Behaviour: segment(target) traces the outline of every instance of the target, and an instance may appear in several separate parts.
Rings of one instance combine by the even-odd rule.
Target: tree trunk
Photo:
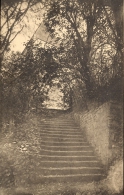
[[[78,38],[78,40],[75,40],[75,37],[74,40],[77,51],[78,58],[81,65],[81,73],[83,80],[85,83],[87,91],[89,96],[92,96],[94,86],[93,85],[92,75],[90,70],[88,66],[90,60],[89,59],[89,55],[91,50],[91,46],[93,33],[93,28],[95,21],[95,20],[92,15],[90,18],[90,16],[86,18],[87,28],[87,39],[85,43],[84,42],[82,39],[82,38],[76,27],[76,26],[73,25],[73,27],[75,31]]]

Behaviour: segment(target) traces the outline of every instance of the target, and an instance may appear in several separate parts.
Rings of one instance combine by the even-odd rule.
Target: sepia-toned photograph
[[[123,195],[123,70],[124,48],[123,44],[124,38],[123,34],[124,8],[123,0],[1,0],[0,67],[0,195]]]

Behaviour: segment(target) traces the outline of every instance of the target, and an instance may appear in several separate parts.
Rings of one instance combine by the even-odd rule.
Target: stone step
[[[51,150],[56,152],[57,151],[62,151],[60,152],[64,151],[69,152],[74,151],[78,151],[76,152],[81,151],[92,151],[92,149],[89,145],[79,146],[63,146],[59,145],[57,146],[53,146],[41,145],[41,150],[44,149],[45,150],[49,150],[50,151]]]
[[[101,174],[76,174],[62,175],[64,174],[60,175],[56,175],[42,176],[34,174],[33,177],[31,175],[28,179],[29,184],[33,183],[34,184],[48,184],[52,182],[53,183],[58,182],[56,183],[60,182],[58,183],[65,182],[85,182],[100,181],[100,179],[103,179],[103,175]]]
[[[39,124],[45,124],[52,125],[56,126],[54,125],[68,125],[66,126],[70,125],[77,126],[75,122],[74,124],[74,119],[73,121],[71,120],[72,121],[67,121],[63,120],[61,121],[55,120],[57,121],[54,120],[52,121],[43,121]]]
[[[57,123],[70,123],[68,122],[73,123],[74,123],[74,122],[73,118],[68,119],[64,118],[63,119],[61,118],[62,119],[58,118],[53,118],[51,119],[45,119],[43,120],[42,118],[41,122],[45,122],[52,123],[56,122]]]
[[[41,120],[41,123],[45,123],[56,124],[54,123],[59,124],[59,123],[62,124],[75,124],[74,121],[75,120],[69,119],[57,119],[59,118],[56,119],[54,118],[50,120],[46,119],[48,120]]]
[[[48,130],[42,130],[41,133],[52,134],[56,134],[63,135],[61,134],[68,135],[77,135],[82,136],[82,132],[80,131],[64,131],[56,130],[52,130],[46,129]]]
[[[62,142],[62,141],[57,142],[53,141],[55,142],[51,141],[53,142],[45,141],[47,142],[43,141],[42,140],[41,145],[54,146],[71,146],[69,147],[74,146],[83,146],[88,145],[88,143],[84,141],[77,142],[71,141],[66,141]]]
[[[34,167],[36,172],[40,173],[40,175],[45,176],[54,175],[52,176],[59,175],[66,175],[64,176],[69,175],[84,174],[101,174],[103,173],[103,169],[98,167],[66,167],[62,168],[64,167],[60,168],[46,168],[38,167]],[[30,171],[30,166],[29,169]]]
[[[95,155],[89,154],[89,156],[84,154],[83,153],[81,157],[81,155],[79,156],[80,155],[74,156],[64,156],[50,155],[40,155],[41,162],[42,161],[57,161],[55,162],[60,161],[74,161],[72,162],[79,161],[94,161],[98,159],[94,156]]]
[[[60,130],[80,130],[80,128],[72,126],[60,126],[46,125],[40,125],[40,128],[43,129],[48,129],[52,130],[50,129],[57,130],[59,129]]]
[[[49,167],[53,168],[57,168],[68,167],[78,167],[76,168],[81,167],[102,167],[98,160],[88,161],[90,160],[84,161],[85,160],[81,161],[75,160],[76,161],[68,160],[64,160],[66,161],[62,160],[58,161],[52,160],[54,161],[50,160],[52,161],[46,160],[41,160],[39,156],[40,161],[40,165],[43,169],[43,167],[46,168],[51,168]]]
[[[58,129],[56,128],[62,129],[66,129],[64,128],[69,129],[75,129],[73,130],[78,129],[79,131],[80,128],[76,126],[70,125],[57,125],[53,126],[55,125],[49,125],[51,124],[47,125],[46,124],[44,125],[40,125],[40,127],[53,128]]]
[[[56,123],[52,122],[54,123],[50,122],[44,122],[40,124],[42,125],[46,125],[50,126],[48,125],[55,126],[66,126],[77,127],[77,125],[72,122],[54,122]]]
[[[75,132],[79,133],[77,132],[81,133],[83,132],[78,129],[70,129],[64,128],[66,129],[54,128],[51,127],[47,128],[45,127],[44,129],[42,126],[41,131],[47,131],[51,132],[49,131],[54,132],[56,132],[69,133],[67,132],[72,133],[77,133]]]
[[[39,154],[43,155],[47,155],[51,156],[49,155],[60,156],[82,156],[87,153],[91,153],[93,151],[89,149],[89,150],[90,151],[86,150],[81,151],[83,150],[79,151],[58,151],[50,150],[42,149],[41,147],[41,153]]]
[[[52,137],[55,138],[56,137],[61,138],[59,137],[64,138],[69,138],[67,137],[72,138],[72,137],[77,138],[75,137],[79,138],[82,136],[78,134],[79,135],[75,134],[69,134],[59,133],[61,134],[57,133],[56,134],[54,133],[50,134],[46,132],[43,133],[42,131],[40,134],[42,138],[42,136],[48,137]]]
[[[41,140],[46,141],[55,142],[53,141],[58,142],[66,142],[70,141],[73,142],[77,141],[81,142],[82,140],[82,142],[86,140],[82,137],[84,136],[80,137],[61,137],[63,136],[59,137],[49,137],[51,136],[47,137],[42,135],[41,138]]]

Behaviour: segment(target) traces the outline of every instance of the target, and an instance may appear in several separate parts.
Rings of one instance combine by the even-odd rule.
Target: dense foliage
[[[116,1],[111,0],[107,1],[103,0],[65,0],[59,1],[55,0],[46,2],[42,0],[42,8],[39,9],[45,9],[44,19],[44,23],[51,37],[54,38],[54,46],[47,43],[45,47],[32,39],[27,43],[23,53],[12,53],[11,56],[4,55],[9,49],[10,44],[21,31],[22,27],[20,25],[20,29],[17,33],[14,30],[17,24],[21,22],[22,19],[30,8],[32,8],[39,1],[6,1],[8,0],[2,2],[2,16],[5,20],[2,24],[1,28],[6,29],[1,35],[1,57],[2,61],[1,74],[1,91],[2,113],[3,118],[7,118],[6,115],[16,117],[22,113],[29,111],[31,107],[36,107],[41,106],[47,95],[47,93],[52,84],[57,84],[64,94],[64,101],[72,106],[72,95],[74,95],[75,88],[80,88],[80,96],[85,93],[90,98],[103,99],[105,101],[121,93],[122,79],[123,44],[122,21],[122,0],[118,0],[118,7]]]
[[[116,6],[116,2],[110,1],[90,1],[70,0],[68,1],[65,0],[61,1],[52,1],[49,7],[46,12],[44,22],[51,36],[55,37],[60,47],[60,51],[58,55],[58,61],[65,69],[64,73],[65,75],[68,68],[74,76],[76,82],[82,81],[85,85],[87,90],[88,97],[95,97],[98,92],[102,93],[101,96],[109,94],[109,96],[113,96],[112,91],[110,93],[110,89],[118,82],[117,86],[115,87],[114,91],[115,93],[121,83],[120,79],[122,76],[122,12],[122,1],[118,1],[119,9],[117,12]],[[69,76],[71,80],[73,79]]]
[[[40,48],[38,44],[35,44],[33,40],[31,40],[26,47],[26,48],[22,54],[18,52],[19,53],[13,53],[10,58],[5,59],[2,63],[2,99],[3,105],[2,109],[3,113],[2,114],[2,118],[7,119],[7,117],[9,121],[11,115],[11,119],[16,120],[18,123],[18,119],[21,119],[21,115],[24,114],[29,111],[33,108],[37,110],[39,106],[41,108],[44,100],[47,96],[47,95],[50,85],[52,85],[52,80],[56,77],[59,66],[54,60],[54,55],[55,49],[45,49],[41,47]]]

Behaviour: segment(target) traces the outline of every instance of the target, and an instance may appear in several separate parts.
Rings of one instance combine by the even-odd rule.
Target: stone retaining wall
[[[116,142],[116,140],[113,140],[113,137],[117,137],[113,134],[117,133],[118,129],[120,128],[120,124],[118,124],[122,122],[119,122],[120,118],[119,119],[115,121],[116,116],[118,113],[120,108],[117,103],[113,104],[113,102],[107,102],[99,106],[94,103],[88,105],[88,110],[87,110],[83,112],[73,112],[73,116],[77,124],[79,124],[81,129],[85,132],[85,136],[86,135],[89,142],[93,147],[96,152],[96,153],[101,160],[104,165],[108,165],[111,162],[114,155],[112,154],[115,153],[117,153],[118,149],[117,150],[118,145]],[[115,142],[114,145],[114,150],[113,147],[113,142]],[[111,111],[114,110],[111,108],[114,108],[115,112]],[[113,129],[115,128],[116,130]],[[115,106],[116,104],[116,108]],[[117,144],[117,148],[116,146]]]

